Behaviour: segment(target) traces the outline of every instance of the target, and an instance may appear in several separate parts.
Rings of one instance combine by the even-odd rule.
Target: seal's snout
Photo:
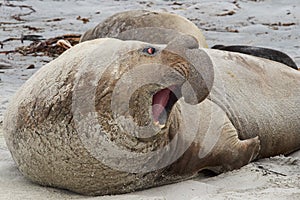
[[[199,45],[196,38],[190,35],[179,35],[171,41],[169,42],[165,49],[166,50],[170,51],[174,53],[176,53],[180,55],[184,54],[187,49],[198,49],[199,47]]]
[[[213,84],[214,76],[213,64],[206,52],[202,49],[199,49],[199,46],[195,38],[189,35],[182,35],[177,37],[168,44],[162,51],[163,59],[164,63],[174,69],[185,78],[186,82],[182,87],[182,94],[186,102],[190,104],[197,104],[204,100],[209,94]]]

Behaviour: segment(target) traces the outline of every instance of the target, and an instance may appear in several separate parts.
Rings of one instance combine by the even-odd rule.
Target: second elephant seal
[[[207,44],[203,35],[200,29],[193,23],[187,19],[179,15],[166,12],[158,12],[143,10],[133,10],[118,13],[108,18],[93,28],[84,33],[81,38],[80,42],[100,38],[104,38],[108,37],[112,38],[116,38],[124,40],[136,40],[150,43],[159,44],[166,44],[172,40],[178,35],[183,34],[191,35],[196,38],[198,42],[200,47],[207,47]]]

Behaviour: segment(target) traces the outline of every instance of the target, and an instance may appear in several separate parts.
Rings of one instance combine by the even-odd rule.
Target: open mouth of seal
[[[154,122],[157,125],[164,126],[174,105],[178,100],[181,96],[181,92],[179,87],[175,85],[167,88],[165,88],[157,92],[153,95],[152,102],[152,114]]]

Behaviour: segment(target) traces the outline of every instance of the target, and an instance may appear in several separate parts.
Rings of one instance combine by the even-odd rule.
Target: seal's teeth
[[[163,129],[165,126],[165,124],[160,124],[159,121],[154,121],[153,124],[161,129]]]
[[[159,128],[162,129],[165,127],[165,124],[161,125],[162,124],[159,124]]]

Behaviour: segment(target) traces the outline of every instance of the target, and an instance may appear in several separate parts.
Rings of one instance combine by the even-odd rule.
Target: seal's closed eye
[[[146,47],[148,48],[144,48],[142,52],[146,53],[150,55],[152,55],[156,53],[156,49],[153,47]]]

